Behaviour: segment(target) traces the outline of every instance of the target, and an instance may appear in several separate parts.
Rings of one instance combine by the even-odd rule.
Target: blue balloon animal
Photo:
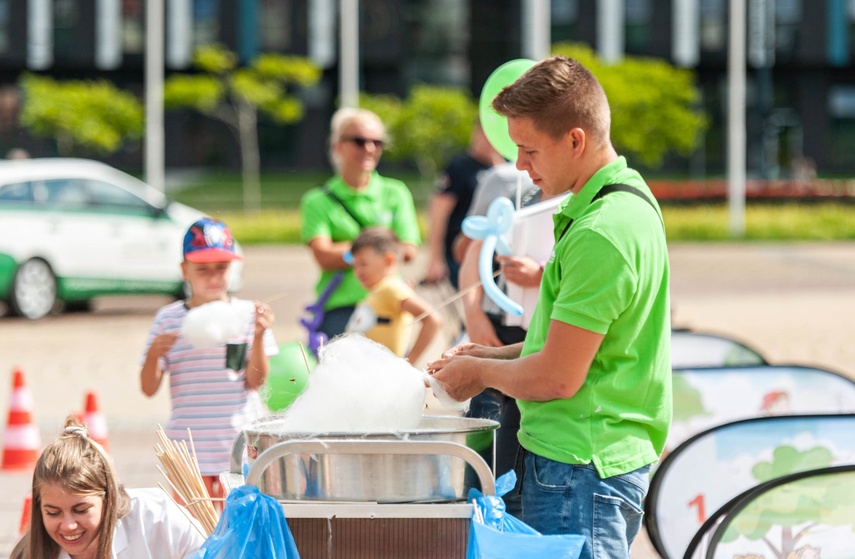
[[[511,255],[511,249],[502,236],[512,228],[514,217],[514,205],[508,198],[498,197],[490,204],[486,216],[470,216],[465,218],[462,224],[463,233],[473,239],[484,241],[480,251],[478,264],[479,274],[484,292],[504,311],[514,316],[520,316],[524,313],[522,306],[512,300],[497,286],[493,273],[493,258],[494,252],[504,256]]]

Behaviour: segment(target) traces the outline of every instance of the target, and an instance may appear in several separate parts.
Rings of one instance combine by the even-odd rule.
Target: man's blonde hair
[[[554,56],[537,63],[513,83],[502,90],[492,102],[494,110],[505,117],[530,118],[537,129],[557,140],[573,128],[582,128],[596,146],[610,145],[610,111],[606,94],[595,76],[577,60],[560,56]]]

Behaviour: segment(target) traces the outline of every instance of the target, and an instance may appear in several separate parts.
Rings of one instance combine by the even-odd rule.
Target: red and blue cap
[[[222,262],[237,260],[242,260],[242,257],[235,253],[235,241],[229,228],[223,222],[210,218],[203,218],[191,225],[184,237],[183,248],[184,261],[199,263]]]

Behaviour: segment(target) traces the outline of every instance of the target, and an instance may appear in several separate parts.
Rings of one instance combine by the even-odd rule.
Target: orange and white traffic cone
[[[31,413],[33,402],[31,394],[25,385],[23,371],[19,368],[15,368],[13,375],[13,384],[6,430],[3,439],[2,471],[30,469],[34,467],[40,450],[41,442],[39,430],[32,420]]]
[[[22,536],[26,532],[29,527],[31,518],[32,498],[32,494],[28,494],[24,500],[20,522],[18,532],[18,537]]]
[[[83,420],[87,428],[89,436],[91,439],[97,442],[108,452],[110,451],[108,437],[108,431],[106,418],[98,405],[97,395],[93,392],[86,393],[86,400]]]

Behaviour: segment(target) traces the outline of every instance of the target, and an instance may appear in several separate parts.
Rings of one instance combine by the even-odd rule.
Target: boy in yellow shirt
[[[413,345],[409,348],[414,317],[420,317],[430,310],[429,305],[409,286],[401,279],[398,269],[400,242],[390,229],[383,227],[370,227],[363,230],[354,241],[351,248],[354,272],[362,286],[369,292],[367,299],[358,306],[347,327],[347,332],[359,332],[390,349],[394,353],[415,364],[441,328],[443,322],[437,313],[430,313],[420,320],[420,329]]]

